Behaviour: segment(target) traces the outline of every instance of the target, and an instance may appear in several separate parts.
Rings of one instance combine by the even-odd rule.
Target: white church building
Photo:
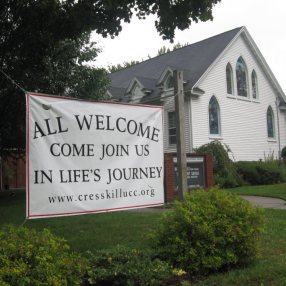
[[[191,152],[196,148],[215,139],[231,148],[234,161],[249,160],[263,160],[273,154],[277,158],[281,149],[286,145],[286,97],[280,86],[254,41],[245,27],[240,27],[175,50],[110,74],[110,85],[108,89],[108,95],[112,100],[123,102],[152,104],[164,106],[164,144],[165,152],[176,152],[176,135],[174,103],[174,89],[173,70],[183,70],[185,103],[184,113],[185,117],[185,133],[187,152]]]

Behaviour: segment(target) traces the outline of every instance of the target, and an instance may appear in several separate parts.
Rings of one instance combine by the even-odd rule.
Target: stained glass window
[[[239,57],[239,58],[236,64],[236,71],[237,89],[237,94],[240,96],[248,97],[247,79],[247,72],[246,65],[242,57]]]
[[[253,70],[251,75],[252,85],[252,97],[255,99],[259,98],[258,97],[258,91],[257,78],[255,70]]]
[[[176,144],[176,118],[174,110],[173,112],[168,112],[168,120],[169,128],[168,126],[169,136],[169,144],[171,145]]]
[[[215,135],[219,135],[220,133],[220,112],[219,105],[215,97],[216,96],[213,96],[210,101],[209,104],[209,126],[210,134]]]
[[[275,137],[274,120],[274,114],[272,109],[270,105],[267,110],[267,128],[268,138],[273,138]]]
[[[227,93],[229,94],[233,94],[233,82],[232,69],[230,64],[228,63],[226,67],[226,73],[227,89]]]

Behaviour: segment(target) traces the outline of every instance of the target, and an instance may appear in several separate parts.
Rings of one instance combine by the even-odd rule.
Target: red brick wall
[[[1,179],[2,177],[2,187],[5,188],[5,186],[9,186],[9,188],[25,188],[26,184],[26,177],[25,179],[26,171],[26,166],[25,157],[24,155],[20,156],[16,156],[10,157],[9,157],[2,162],[2,166],[1,170],[2,174]]]

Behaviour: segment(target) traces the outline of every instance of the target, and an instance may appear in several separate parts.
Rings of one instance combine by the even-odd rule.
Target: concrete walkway
[[[241,197],[248,201],[253,205],[259,207],[265,208],[282,209],[286,209],[286,201],[285,201],[281,199],[268,197],[252,196],[246,196],[242,195]]]

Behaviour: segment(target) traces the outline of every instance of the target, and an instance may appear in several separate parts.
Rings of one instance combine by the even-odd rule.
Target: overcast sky
[[[193,23],[189,29],[184,31],[176,31],[174,43],[180,42],[181,44],[188,43],[193,43],[240,26],[245,26],[254,40],[285,93],[286,87],[286,0],[223,0],[214,7],[213,12],[214,20],[206,22]],[[139,20],[135,18],[128,24],[123,24],[123,29],[119,36],[114,39],[108,38],[104,39],[94,34],[94,38],[103,51],[99,54],[95,65],[105,67],[126,61],[147,59],[149,54],[152,57],[157,55],[157,51],[163,46],[171,47],[174,46],[167,41],[163,41],[156,30],[154,23],[155,17],[150,16],[145,20]]]

